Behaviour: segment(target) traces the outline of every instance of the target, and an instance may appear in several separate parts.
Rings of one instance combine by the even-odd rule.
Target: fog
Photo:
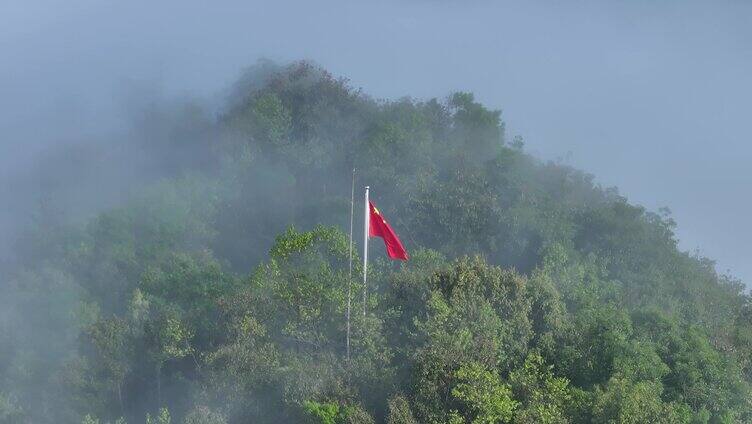
[[[49,0],[30,3],[13,0],[0,6],[0,423],[146,423],[325,422],[537,422],[546,419],[575,422],[750,422],[752,383],[751,247],[749,143],[745,144],[752,91],[752,5],[744,2],[678,2],[383,1],[255,2]],[[364,210],[349,200],[353,167],[358,186],[370,185],[372,197],[409,250],[409,262],[388,261],[380,243],[372,239],[367,272],[357,253],[364,246],[343,230],[360,225]]]
[[[544,158],[564,161],[594,174],[601,185],[616,186],[631,200],[653,210],[666,205],[674,212],[682,247],[718,260],[719,271],[728,270],[746,282],[752,281],[751,247],[746,239],[752,232],[749,158],[749,115],[752,92],[752,4],[745,2],[568,2],[564,3],[419,1],[407,2],[198,2],[111,2],[74,0],[33,2],[5,1],[0,6],[0,184],[7,206],[0,216],[5,240],[31,200],[13,199],[19,191],[15,183],[55,146],[77,143],[116,143],[127,139],[131,121],[151,104],[189,98],[212,110],[220,106],[229,86],[244,68],[265,57],[280,62],[310,58],[375,97],[392,99],[408,95],[418,98],[442,97],[455,90],[470,90],[487,106],[502,109],[509,133],[523,136],[528,150]],[[117,200],[117,193],[101,193],[95,183],[84,192],[96,199]],[[92,208],[105,206],[104,202],[91,202]]]

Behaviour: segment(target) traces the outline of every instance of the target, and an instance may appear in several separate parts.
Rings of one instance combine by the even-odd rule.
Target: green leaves
[[[468,422],[474,424],[490,424],[510,422],[514,411],[520,403],[512,400],[510,387],[502,383],[500,379],[494,372],[487,369],[479,363],[472,362],[462,365],[453,375],[458,382],[451,390],[452,396],[463,404],[464,413],[453,411],[451,415],[464,415]]]
[[[311,418],[313,423],[320,424],[373,424],[373,419],[367,413],[357,406],[346,406],[342,407],[336,403],[328,402],[321,403],[312,401],[304,401],[303,408],[307,415]]]
[[[151,184],[119,207],[106,210],[79,227],[66,225],[55,213],[34,214],[40,227],[17,245],[18,263],[0,292],[0,422],[76,423],[139,416],[168,404],[175,417],[162,414],[152,422],[231,423],[322,422],[412,424],[416,423],[715,422],[752,422],[752,305],[740,282],[717,274],[711,261],[676,250],[675,223],[666,210],[654,214],[595,184],[593,176],[561,164],[543,162],[524,152],[520,137],[507,146],[500,112],[486,108],[469,93],[454,93],[446,99],[377,101],[311,63],[297,63],[287,67],[269,67],[252,83],[244,83],[223,116],[214,122],[198,110],[186,110],[174,136],[174,151],[154,150],[145,139],[141,146],[179,174]],[[355,165],[359,185],[378,186],[378,198],[413,257],[405,264],[385,262],[376,249],[370,267],[366,315],[360,309],[361,282],[348,274],[350,178]],[[351,294],[350,359],[346,354],[348,290]],[[356,254],[352,275],[359,276],[363,269]]]
[[[414,417],[408,401],[404,396],[398,394],[389,399],[388,404],[388,413],[386,421],[386,424],[418,424],[418,421]]]
[[[569,382],[566,378],[556,377],[553,371],[553,366],[546,364],[540,354],[534,352],[528,355],[522,368],[517,369],[510,374],[509,379],[515,398],[521,402],[519,410],[515,414],[515,423],[539,423],[544,424],[565,423],[569,422],[569,415],[574,407]]]
[[[690,422],[693,413],[686,404],[666,403],[662,402],[661,397],[662,388],[659,382],[649,381],[634,383],[621,379],[613,378],[606,384],[605,389],[597,391],[593,409],[593,423],[611,423],[615,422],[627,424],[635,424],[648,422],[665,424]]]
[[[336,424],[340,418],[341,414],[339,405],[332,403],[321,403],[310,401],[306,401],[303,405],[304,409],[308,415],[314,418],[319,424]]]

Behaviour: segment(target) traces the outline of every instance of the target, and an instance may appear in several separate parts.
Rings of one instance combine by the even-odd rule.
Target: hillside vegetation
[[[134,141],[158,171],[127,203],[96,214],[84,224],[57,219],[46,207],[34,212],[35,222],[18,240],[0,288],[0,423],[390,423],[752,423],[752,311],[742,283],[716,273],[712,261],[679,250],[669,212],[652,213],[595,184],[591,175],[561,164],[544,162],[526,154],[521,137],[507,138],[500,112],[485,108],[468,93],[453,93],[445,99],[377,101],[311,63],[297,63],[289,66],[259,65],[238,81],[224,111],[216,118],[195,107],[184,107],[165,126],[150,122],[163,136]],[[360,188],[356,194],[351,358],[345,352],[351,169],[357,168],[358,187],[370,185],[373,199],[412,253],[405,264],[386,260],[380,240],[372,241],[367,304],[363,315],[359,230],[363,213]]]

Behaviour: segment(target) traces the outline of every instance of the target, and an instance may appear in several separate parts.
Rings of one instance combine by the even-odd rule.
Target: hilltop
[[[0,423],[51,423],[142,422],[148,412],[151,422],[218,423],[254,422],[397,423],[751,422],[752,316],[749,297],[740,282],[716,272],[711,260],[679,250],[674,232],[676,225],[667,211],[652,212],[631,203],[614,189],[597,186],[592,175],[565,165],[540,160],[526,153],[522,137],[508,137],[500,111],[487,109],[469,93],[453,93],[442,99],[378,101],[310,62],[288,65],[260,64],[243,75],[218,117],[190,105],[173,114],[150,116],[135,141],[145,175],[128,201],[102,210],[83,223],[63,221],[43,207],[17,241],[0,296]],[[358,277],[353,279],[352,356],[348,362],[345,348],[351,172],[353,168],[411,253],[412,259],[402,265],[387,261],[376,241],[369,266],[370,292],[363,316]],[[91,155],[101,175],[123,164],[127,149]],[[362,270],[356,245],[355,276]]]

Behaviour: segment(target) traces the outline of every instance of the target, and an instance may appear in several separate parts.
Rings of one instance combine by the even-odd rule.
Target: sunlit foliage
[[[283,68],[266,62],[242,77],[222,114],[214,120],[190,108],[179,115],[183,121],[164,145],[149,145],[146,126],[139,144],[164,171],[123,204],[99,213],[85,223],[67,222],[43,211],[17,244],[17,253],[0,290],[5,309],[0,312],[0,423],[167,423],[204,424],[305,422],[313,423],[716,423],[752,421],[752,306],[740,282],[716,273],[711,261],[678,250],[674,223],[668,211],[650,212],[593,183],[593,177],[564,165],[539,161],[525,152],[521,137],[508,138],[500,111],[488,110],[469,93],[454,93],[445,99],[376,101],[311,63],[297,63]],[[408,263],[387,262],[374,243],[365,298],[357,235],[351,279],[348,241],[351,172],[357,167],[358,186],[367,185],[412,254]],[[350,358],[346,349],[348,295],[350,300]]]

